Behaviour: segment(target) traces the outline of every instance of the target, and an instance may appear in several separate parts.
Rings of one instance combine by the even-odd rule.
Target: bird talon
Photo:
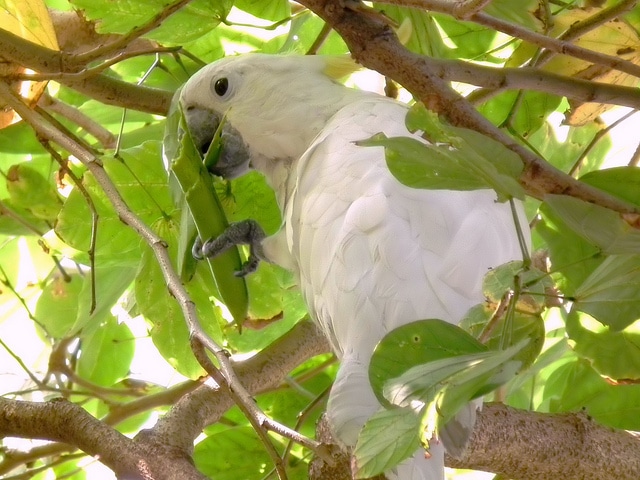
[[[197,260],[202,260],[205,258],[203,254],[203,244],[200,238],[198,237],[197,236],[192,247],[192,251],[191,252],[193,257]]]

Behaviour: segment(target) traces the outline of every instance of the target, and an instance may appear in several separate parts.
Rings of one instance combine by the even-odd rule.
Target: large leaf
[[[388,470],[412,455],[420,445],[419,441],[422,423],[421,414],[408,407],[406,408],[395,408],[388,410],[382,410],[370,417],[360,433],[354,454],[356,461],[356,478],[369,478]]]
[[[390,405],[383,392],[385,383],[388,379],[399,377],[414,366],[441,359],[455,357],[460,355],[484,352],[488,349],[461,329],[445,321],[434,319],[418,321],[405,325],[393,330],[382,339],[375,350],[370,363],[369,372],[369,378],[375,394],[383,404]]]
[[[640,206],[640,168],[632,166],[624,166],[590,172],[580,177],[581,181],[614,195],[636,205]]]
[[[166,175],[159,161],[160,155],[159,142],[147,142],[141,146],[121,151],[119,159],[107,156],[102,158],[104,168],[128,206],[146,223],[150,224],[174,210],[166,180]],[[90,172],[86,172],[82,179],[84,187],[91,196],[98,214],[98,224],[95,257],[98,264],[136,265],[140,258],[140,239],[134,231],[123,223],[98,183]],[[55,231],[68,245],[80,251],[89,251],[92,232],[92,220],[91,213],[84,196],[78,189],[74,189],[65,202],[56,224]]]
[[[605,259],[575,292],[573,307],[578,310],[588,313],[602,323],[609,326],[615,331],[621,330],[640,318],[640,255],[615,255]]]
[[[545,393],[553,393],[553,397],[549,403],[551,412],[580,411],[584,409],[594,421],[616,428],[630,430],[640,430],[640,385],[612,385],[596,373],[585,360],[575,359],[560,366],[552,373],[545,386]]]
[[[440,122],[436,115],[419,106],[413,107],[407,117],[407,125],[410,130],[423,130],[431,143],[425,143],[411,137],[402,137],[388,138],[381,134],[359,144],[367,146],[384,146],[388,165],[394,176],[404,184],[414,188],[464,190],[474,190],[484,188],[495,189],[500,200],[524,197],[524,192],[517,179],[522,169],[522,163],[515,154],[502,145],[479,133],[466,129],[449,126]]]
[[[74,0],[70,2],[90,20],[94,20],[98,22],[97,28],[100,33],[113,33],[124,34],[149,22],[163,10],[174,2],[163,0],[117,0],[106,2],[98,2],[91,0]],[[163,21],[159,27],[152,30],[147,36],[155,40],[166,43],[179,44],[199,37],[214,28],[220,20],[226,17],[232,5],[232,1],[224,0],[213,2],[206,0],[195,0],[187,5]]]
[[[199,470],[203,473],[218,480],[259,480],[264,478],[264,473],[272,467],[272,463],[262,443],[250,426],[239,426],[234,428],[230,428],[210,435],[195,446],[194,455],[194,461]]]
[[[608,328],[589,316],[572,310],[568,316],[566,323],[566,330],[575,352],[582,357],[588,360],[593,368],[600,374],[616,381],[640,383],[640,332],[637,323],[626,329],[618,331]]]
[[[520,367],[521,362],[512,360],[526,344],[528,340],[524,340],[502,351],[488,351],[440,359],[413,367],[399,377],[388,381],[385,385],[383,392],[386,398],[395,405],[406,406],[417,400],[427,405],[434,404],[446,389],[446,401],[438,402],[437,409],[443,424],[453,417],[461,407],[471,400],[487,393],[508,381]]]
[[[535,230],[543,239],[547,247],[551,264],[551,270],[558,286],[565,294],[571,296],[576,290],[604,259],[599,248],[570,228],[566,220],[548,205],[543,203],[540,209],[541,219],[536,225]]]
[[[81,344],[82,352],[77,366],[78,372],[85,379],[102,386],[110,387],[128,375],[135,348],[133,335],[126,324],[118,322],[113,316],[109,316],[96,328],[89,333],[81,335]]]
[[[608,209],[573,197],[560,195],[546,195],[545,200],[546,206],[565,222],[571,229],[589,242],[598,247],[606,254],[615,254],[640,253],[640,231],[622,219],[618,213]]]

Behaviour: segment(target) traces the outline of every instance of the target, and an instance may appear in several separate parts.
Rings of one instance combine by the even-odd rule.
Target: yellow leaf
[[[39,45],[52,49],[58,50],[58,45],[52,22],[45,4],[43,0],[0,0],[0,23],[3,29]]]
[[[634,29],[625,22],[621,21],[610,21],[588,32],[571,42],[578,46],[623,59],[640,65],[640,42]],[[625,86],[636,86],[638,82],[637,78],[623,72],[599,65],[593,65],[588,62],[565,55],[558,55],[549,62],[544,68],[555,73],[609,84]],[[613,106],[596,103],[583,103],[571,101],[571,109],[565,121],[571,125],[585,125]],[[554,35],[560,35],[576,23],[583,21],[598,12],[592,10],[588,12],[582,9],[573,9],[562,15],[556,17],[556,23],[554,27]]]
[[[49,13],[43,0],[0,0],[0,24],[3,29],[33,43],[55,50],[59,49],[53,25]],[[20,93],[31,105],[35,104],[44,91],[47,82],[31,82],[23,81],[16,86]],[[0,128],[4,128],[19,119],[13,112],[4,111],[0,117]],[[9,64],[1,68],[0,73],[8,75],[25,73],[25,69],[18,65]]]

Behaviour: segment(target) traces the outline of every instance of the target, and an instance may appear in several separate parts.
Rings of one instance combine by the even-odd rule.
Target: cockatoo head
[[[188,126],[197,148],[206,151],[222,118],[226,118],[223,127],[223,152],[213,172],[228,178],[238,177],[251,165],[267,174],[271,163],[287,164],[298,159],[330,118],[358,92],[338,84],[334,79],[357,69],[353,61],[346,57],[302,56],[283,56],[256,54],[224,58],[201,69],[183,86],[180,101]]]

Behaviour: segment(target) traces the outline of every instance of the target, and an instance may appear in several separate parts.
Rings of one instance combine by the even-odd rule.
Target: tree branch
[[[102,74],[86,78],[74,78],[74,76],[64,76],[57,80],[65,85],[106,104],[121,106],[149,113],[165,115],[169,107],[173,93],[168,91],[155,88],[134,85]],[[69,60],[73,55],[37,45],[7,31],[0,28],[0,56],[9,62],[15,63],[40,73],[77,73],[85,67]]]
[[[624,106],[640,109],[640,94],[637,88],[595,82],[577,78],[568,77],[532,67],[508,68],[496,68],[453,59],[441,59],[429,58],[428,63],[433,73],[443,80],[461,82],[494,90],[517,90],[522,89],[538,91],[553,94],[582,102],[591,102]]]
[[[455,468],[466,468],[500,473],[506,477],[521,480],[553,480],[561,478],[568,480],[635,479],[640,478],[640,439],[626,431],[616,430],[598,425],[586,413],[548,414],[519,410],[500,404],[486,404],[478,414],[477,422],[464,457],[460,459],[446,458],[446,465]]]
[[[342,36],[354,57],[359,63],[399,82],[431,109],[445,114],[452,124],[476,130],[501,143],[519,155],[524,163],[524,170],[519,180],[531,196],[542,199],[547,193],[566,194],[623,213],[638,213],[636,207],[576,180],[552,166],[493,125],[456,92],[437,74],[437,69],[430,58],[413,53],[403,47],[384,21],[346,8],[341,0],[299,0],[306,6],[330,24]]]
[[[166,448],[158,448],[150,449],[130,439],[93,417],[81,407],[73,403],[63,400],[39,403],[10,400],[0,397],[0,439],[6,436],[43,439],[73,444],[90,455],[97,455],[101,462],[113,470],[119,478],[154,480],[178,478],[193,480],[202,480],[206,478],[193,467],[188,457],[178,455]]]
[[[241,382],[250,394],[254,395],[279,386],[291,370],[313,356],[330,351],[327,340],[310,321],[304,321],[297,324],[286,334],[251,358],[233,365]],[[192,449],[193,441],[207,425],[217,422],[234,403],[227,390],[217,385],[205,384],[179,400],[169,412],[157,422],[155,426],[143,434],[149,440],[188,450]]]

